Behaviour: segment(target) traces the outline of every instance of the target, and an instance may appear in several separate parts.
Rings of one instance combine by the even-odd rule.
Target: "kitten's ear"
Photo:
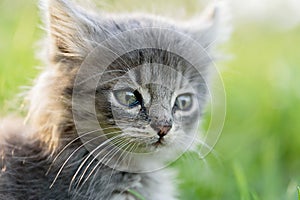
[[[50,41],[48,41],[48,54],[50,54],[50,59],[58,61],[64,58],[77,60],[81,60],[92,50],[91,38],[90,38],[93,33],[93,26],[95,26],[90,16],[77,6],[66,0],[41,0],[41,8],[42,12],[46,13],[45,21],[46,27],[48,31]]]
[[[219,2],[214,4],[215,5],[210,6],[206,9],[201,16],[194,19],[189,22],[189,30],[192,34],[192,37],[195,39],[206,49],[216,45],[224,42],[230,37],[231,31],[230,19],[231,19],[228,9],[228,5],[224,3]]]

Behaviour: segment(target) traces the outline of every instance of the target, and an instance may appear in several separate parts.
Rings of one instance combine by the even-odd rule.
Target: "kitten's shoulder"
[[[7,170],[11,170],[7,168],[8,166],[13,167],[18,167],[21,161],[23,162],[27,159],[35,157],[45,157],[46,153],[41,143],[35,135],[34,130],[28,126],[24,124],[22,119],[14,117],[8,117],[0,120],[0,157],[1,155],[0,163],[2,168],[1,175]]]
[[[22,199],[27,198],[34,190],[34,183],[41,179],[41,180],[46,179],[45,174],[45,169],[47,166],[47,156],[40,142],[34,138],[33,130],[29,126],[25,126],[22,119],[9,117],[5,119],[0,119],[0,199]]]

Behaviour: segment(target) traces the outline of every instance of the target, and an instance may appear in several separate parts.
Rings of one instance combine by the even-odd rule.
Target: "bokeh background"
[[[203,199],[211,200],[215,199],[272,200],[297,200],[297,187],[300,183],[300,5],[299,0],[259,0],[247,1],[229,0],[229,6],[231,10],[234,29],[231,40],[227,44],[222,46],[223,50],[231,55],[229,60],[218,63],[223,77],[227,95],[227,115],[222,134],[212,153],[206,156],[205,160],[201,159],[194,153],[188,153],[171,166],[178,169],[180,185],[179,189],[180,199],[186,200]],[[44,34],[40,27],[40,14],[35,0],[0,0],[0,117],[12,112],[21,113],[22,103],[19,96],[38,74],[41,63],[35,56],[35,52],[39,51],[35,44]],[[208,2],[193,0],[182,1],[178,0],[149,0],[145,1],[135,0],[98,0],[97,5],[105,11],[146,11],[176,18],[186,18],[199,13]]]

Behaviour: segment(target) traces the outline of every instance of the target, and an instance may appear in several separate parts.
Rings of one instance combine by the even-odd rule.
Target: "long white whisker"
[[[137,144],[133,144],[130,150],[129,151],[125,151],[131,146],[126,147],[126,148],[119,157],[118,160],[119,160],[124,152],[126,152],[125,156],[122,158],[122,161],[126,159],[126,158],[131,152],[136,145]],[[117,163],[116,163],[112,169],[112,170],[109,180],[108,178],[107,186],[108,186],[114,171]],[[128,166],[126,167],[129,167],[129,163],[128,161]],[[136,148],[139,146],[138,144]],[[112,195],[111,193],[110,197]]]
[[[89,155],[85,158],[77,169],[71,180],[69,187],[69,190],[71,190],[73,183],[75,180],[75,179],[80,171],[81,169],[93,153],[103,146],[104,145],[114,140],[115,139],[119,138],[125,135],[122,134],[120,135],[114,136],[111,138],[107,140],[93,150],[94,151],[89,152]]]
[[[211,153],[217,158],[219,157],[217,153],[213,148],[213,147],[210,146],[206,143],[200,139],[199,138],[186,135],[183,135],[183,137],[190,138],[194,140],[196,140],[194,141],[201,145],[201,147],[203,147],[209,150],[210,154]],[[201,154],[201,152],[196,151],[201,159],[204,159],[204,155]]]
[[[128,150],[127,149],[131,146],[129,145],[122,151],[122,152],[118,158],[114,166],[111,171],[111,173],[109,177],[108,181],[106,185],[108,186],[114,171],[114,170],[118,163],[120,159],[121,157],[122,159],[123,154],[125,153],[123,152],[130,153],[126,151]],[[93,174],[95,174],[92,180],[93,183],[94,178],[95,180],[96,175],[100,169],[99,167],[96,172]],[[126,144],[124,145],[126,146],[128,144],[130,144],[128,143]]]
[[[114,155],[111,156],[111,160],[112,158],[115,154],[119,152],[120,148],[119,147],[115,146],[108,152],[107,152],[105,156],[104,155],[93,168],[86,178],[85,177],[84,183],[83,181],[81,188],[80,186],[79,191],[87,181],[89,178],[97,168],[107,156],[115,151]],[[93,163],[96,157],[97,158],[100,154],[101,152],[102,154],[102,149],[94,158],[86,168],[86,169],[88,168],[92,165],[90,164]],[[118,144],[124,144],[121,148],[122,148],[127,145],[126,141],[120,140],[120,143]],[[79,184],[81,181],[85,173],[83,173],[80,178],[80,181],[79,179],[76,189],[77,191]],[[85,171],[86,172],[88,170],[85,170]],[[117,151],[114,150],[117,149]],[[109,160],[110,162],[110,159]]]
[[[74,154],[87,144],[92,141],[102,137],[105,135],[100,135],[98,136],[93,138],[84,143],[75,149],[64,162],[62,166],[61,166],[54,179],[52,183],[49,188],[52,188],[58,177],[62,171],[65,166]],[[121,132],[119,131],[115,133]]]
[[[109,146],[104,147],[104,149],[103,149],[95,156],[94,157],[85,168],[85,169],[81,175],[80,176],[79,180],[77,181],[77,185],[76,189],[77,189],[80,183],[87,171],[97,158],[102,152],[113,145],[109,145]],[[117,137],[119,138],[114,138],[114,140],[116,140],[114,144],[114,145],[123,143],[123,139],[122,141],[121,137]],[[108,151],[107,155],[111,152],[115,150],[113,149],[117,148],[115,146],[114,148]],[[105,158],[106,156],[104,156],[101,160]],[[94,149],[96,150],[100,149],[98,148]],[[89,158],[91,155],[90,153]]]
[[[83,137],[90,134],[101,130],[105,130],[109,129],[116,128],[115,125],[114,127],[110,127],[102,129],[98,129],[84,133],[85,134],[80,135],[74,139],[64,146],[65,147],[61,150],[60,151],[55,157],[52,161],[52,162],[48,169],[46,173],[46,175],[48,175],[53,165],[61,154],[73,143],[82,137]]]
[[[210,146],[206,143],[200,139],[196,137],[193,136],[183,135],[180,137],[186,137],[184,138],[192,139],[198,143],[198,144],[202,145],[206,148],[211,151],[213,151],[213,147]]]

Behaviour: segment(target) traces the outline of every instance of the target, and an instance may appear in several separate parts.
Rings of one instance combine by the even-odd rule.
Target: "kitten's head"
[[[52,131],[51,137],[65,137],[54,132],[65,130],[63,125],[75,124],[77,132],[88,150],[105,163],[126,170],[149,170],[162,165],[156,163],[175,158],[192,145],[196,136],[199,121],[208,93],[207,83],[209,71],[213,58],[210,54],[211,47],[222,40],[226,34],[223,32],[219,34],[220,17],[217,8],[210,14],[192,23],[179,23],[156,17],[145,15],[111,15],[90,13],[64,0],[49,0],[44,4],[47,14],[49,36],[47,44],[47,55],[51,65],[39,81],[43,82],[51,80],[51,84],[46,86],[53,96],[61,97],[62,101],[49,100],[48,105],[60,104],[55,111],[49,111],[47,118],[52,114],[56,114],[57,118],[50,122],[58,127]]]

